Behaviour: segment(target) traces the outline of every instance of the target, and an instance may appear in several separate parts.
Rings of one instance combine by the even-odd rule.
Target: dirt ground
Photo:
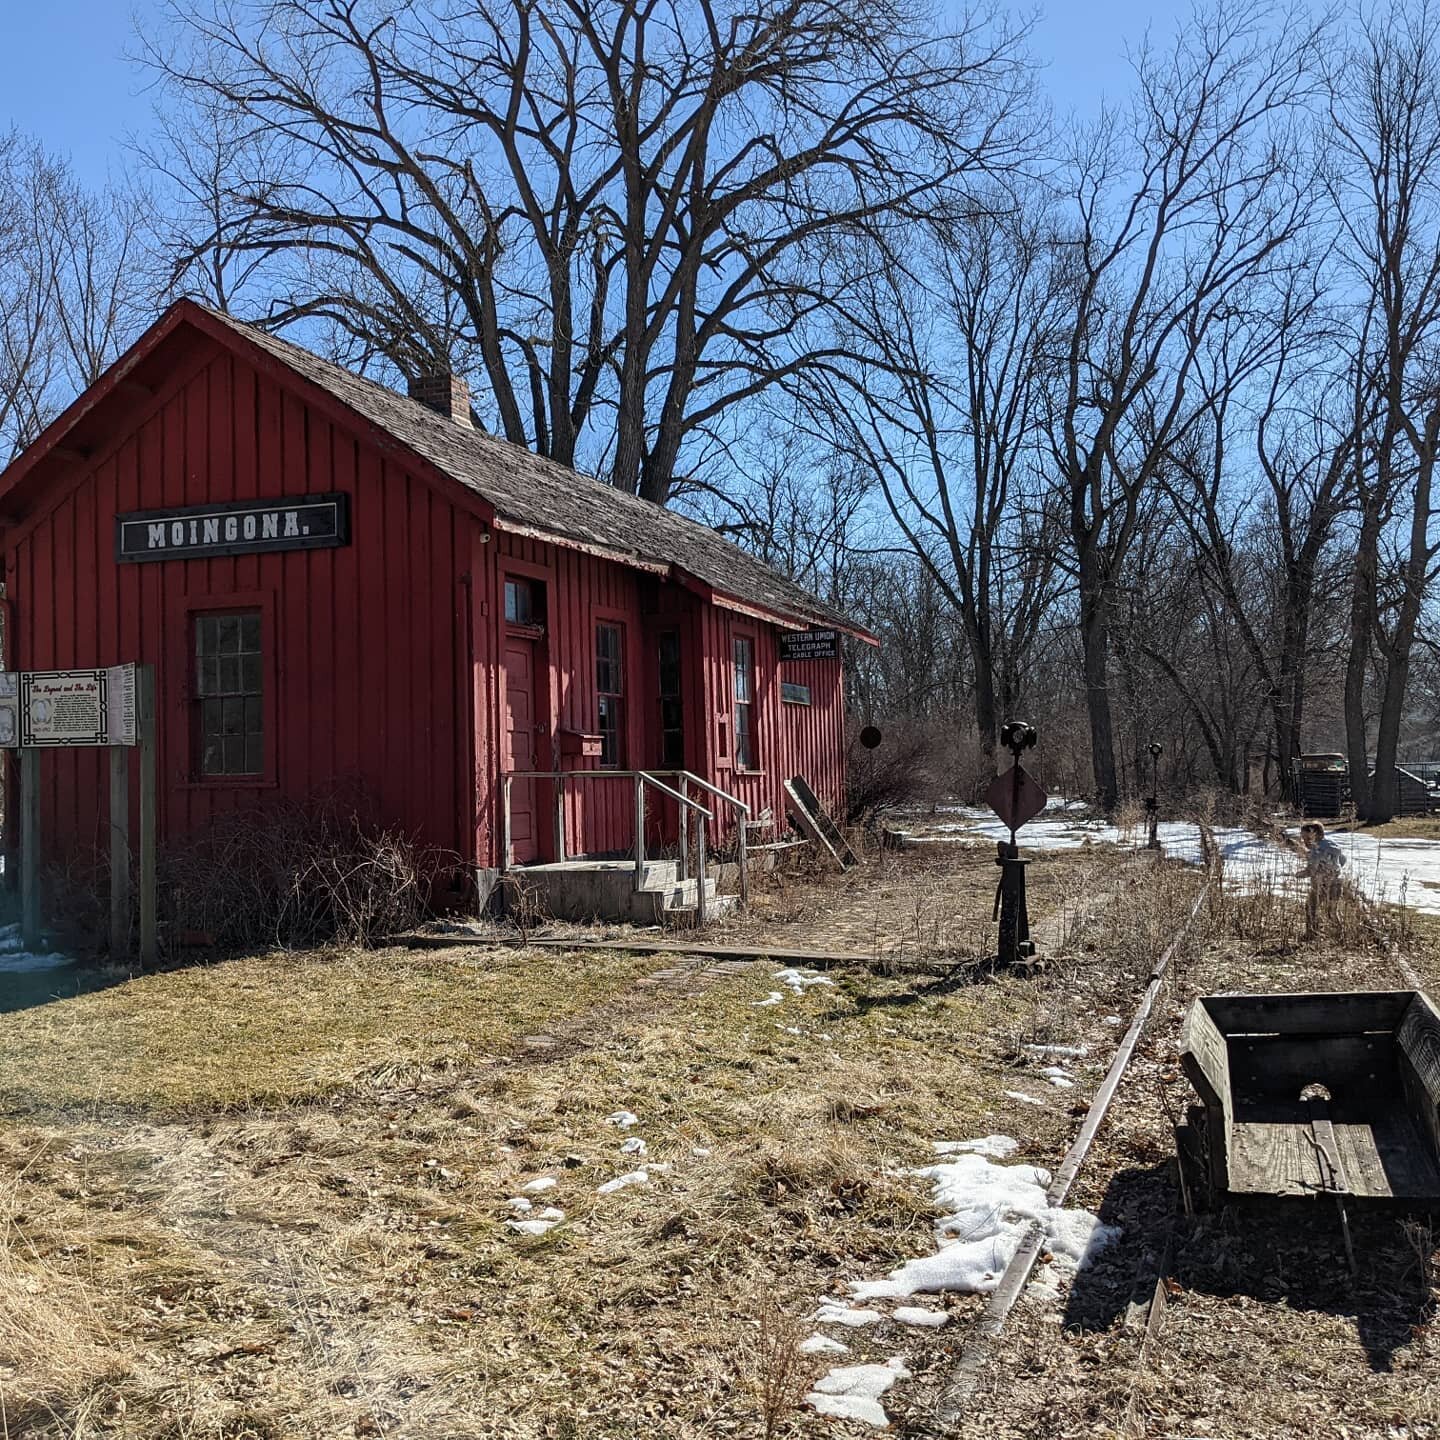
[[[514,1437],[518,1440],[873,1435],[868,1425],[820,1419],[794,1402],[827,1358],[794,1353],[819,1302],[933,1248],[931,1197],[912,1169],[933,1159],[932,1141],[1004,1132],[1020,1140],[1019,1158],[1053,1166],[1070,1139],[1157,953],[1199,891],[1200,872],[1105,848],[1044,857],[1030,868],[1032,911],[1050,959],[1033,975],[986,972],[995,869],[989,851],[950,846],[872,856],[859,874],[775,876],[719,939],[870,955],[792,991],[771,963],[492,947],[256,956],[147,977],[6,1017],[0,1080],[0,1437]],[[1355,1294],[1320,1225],[1302,1246],[1331,1288],[1309,1290],[1283,1222],[1261,1231],[1221,1215],[1187,1230],[1168,1325],[1138,1368],[1114,1297],[1129,1257],[1018,1311],[964,1430],[977,1436],[1342,1434],[1421,1436],[1429,1299],[1396,1249]],[[1260,900],[1208,907],[1160,1019],[1081,1179],[1081,1201],[1126,1224],[1131,1243],[1170,1220],[1175,1017],[1189,992],[1394,984],[1363,925],[1329,948],[1299,945],[1293,906]],[[982,1299],[944,1295],[945,1328],[917,1331],[888,1320],[845,1336],[851,1364],[903,1353],[913,1376],[884,1397],[896,1434],[921,1435]],[[1086,1045],[1071,1091],[1050,1086],[1026,1043]],[[1433,940],[1411,925],[1402,938],[1429,976]],[[540,1235],[514,1228],[549,1205],[565,1219]]]

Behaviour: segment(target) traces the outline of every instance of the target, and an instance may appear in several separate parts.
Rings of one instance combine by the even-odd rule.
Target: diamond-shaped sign
[[[1045,808],[1048,797],[1042,786],[1017,763],[992,781],[985,794],[986,801],[1008,828],[1016,831]]]

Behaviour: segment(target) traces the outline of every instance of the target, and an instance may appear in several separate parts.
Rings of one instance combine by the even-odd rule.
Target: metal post
[[[677,874],[678,880],[682,883],[688,878],[689,866],[689,805],[681,803],[678,807],[679,860]],[[681,770],[678,777],[678,788],[681,795],[688,798],[688,772]]]
[[[697,889],[696,917],[698,926],[703,928],[707,922],[706,865],[707,835],[707,823],[705,814],[698,815],[697,867],[696,875]]]
[[[110,951],[112,959],[128,952],[130,942],[131,862],[129,789],[129,746],[116,745],[110,747],[110,797],[109,808],[110,830]]]
[[[739,884],[740,901],[742,909],[748,906],[749,893],[748,874],[748,813],[744,810],[736,811],[739,828],[738,848]]]
[[[501,844],[499,860],[499,868],[502,874],[509,869],[512,839],[511,810],[511,792],[513,777],[508,772],[503,775],[502,786]]]
[[[1148,748],[1152,761],[1152,782],[1151,793],[1146,802],[1148,817],[1148,841],[1147,848],[1158,851],[1161,847],[1158,838],[1158,760],[1163,748],[1157,743],[1151,743]]]
[[[998,842],[996,862],[1001,871],[992,918],[999,919],[999,938],[998,961],[1002,966],[1013,965],[1036,954],[1029,934],[1025,876],[1026,861],[1019,858],[1016,819],[1019,813],[1022,786],[1021,753],[1036,743],[1035,728],[1022,721],[1009,721],[1001,729],[1000,740],[1012,753],[1010,812],[1008,823],[1010,838],[1008,842]]]
[[[136,667],[138,720],[140,755],[140,958],[142,966],[152,967],[158,959],[157,855],[157,741],[155,671],[153,665],[143,664]]]
[[[1035,946],[1030,939],[1025,881],[1025,868],[1029,862],[1018,857],[1018,846],[1013,842],[997,842],[997,864],[1002,869],[995,905],[999,921],[999,963],[1003,966],[1012,966],[1035,955]]]
[[[39,772],[40,752],[31,746],[20,749],[21,861],[22,936],[25,949],[33,952],[39,946],[40,932],[38,881],[40,834],[39,811]]]
[[[554,786],[554,849],[556,862],[563,862],[566,858],[564,791],[565,781],[563,775],[558,775],[553,782]]]
[[[636,772],[635,781],[635,890],[643,889],[644,881],[645,852],[644,829],[645,818],[644,799],[644,779],[641,772]]]

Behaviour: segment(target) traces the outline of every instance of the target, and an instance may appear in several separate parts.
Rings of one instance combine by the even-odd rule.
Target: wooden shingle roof
[[[862,628],[799,585],[705,525],[488,434],[466,428],[418,402],[336,365],[293,343],[221,313],[196,307],[394,438],[450,478],[479,495],[493,508],[497,524],[565,544],[595,550],[648,570],[677,568],[713,591],[794,624],[836,627],[869,639]]]

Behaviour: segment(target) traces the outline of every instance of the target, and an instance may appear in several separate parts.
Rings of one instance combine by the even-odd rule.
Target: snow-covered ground
[[[1424,913],[1440,914],[1440,841],[1412,838],[1389,838],[1361,833],[1327,832],[1347,857],[1344,876],[1364,894],[1376,901],[1399,903]],[[1289,832],[1298,835],[1298,826]]]
[[[1381,837],[1363,833],[1333,831],[1329,834],[1347,856],[1346,878],[1371,900],[1404,904],[1424,913],[1440,914],[1440,840]],[[1239,827],[1215,827],[1212,832],[1223,857],[1227,886],[1240,891],[1303,892],[1302,857],[1273,840]],[[1043,814],[1018,832],[1022,852],[1073,850],[1092,845],[1143,846],[1148,839],[1144,823],[1127,829],[1077,813],[1085,810],[1083,803],[1052,798]],[[1009,839],[1009,831],[992,812],[979,807],[956,805],[939,808],[938,819],[927,819],[914,835],[916,840],[988,844]],[[1189,863],[1202,864],[1200,829],[1194,822],[1170,820],[1158,823],[1157,837],[1166,855]],[[1287,832],[1298,837],[1298,825]]]
[[[26,951],[21,938],[21,928],[18,923],[0,927],[0,974],[24,974],[62,968],[73,963],[73,957],[59,953],[36,953]]]
[[[936,1142],[937,1162],[914,1173],[931,1181],[940,1218],[935,1227],[936,1251],[905,1263],[880,1280],[850,1282],[848,1298],[824,1297],[813,1318],[817,1325],[851,1331],[881,1323],[888,1317],[877,1305],[945,1292],[987,1294],[995,1288],[1033,1221],[1044,1227],[1050,1271],[1073,1274],[1119,1236],[1118,1228],[1105,1225],[1089,1211],[1050,1206],[1046,1195],[1051,1173],[1035,1165],[1006,1163],[1018,1149],[1018,1142],[1006,1135],[991,1135],[969,1140]],[[884,1365],[837,1366],[816,1383],[806,1400],[818,1413],[888,1426],[888,1418],[879,1397],[899,1378],[905,1378],[904,1356],[896,1355]],[[943,1310],[911,1303],[894,1305],[888,1319],[904,1326],[939,1327],[947,1318]],[[800,1347],[808,1353],[841,1353],[845,1342],[817,1332]]]

